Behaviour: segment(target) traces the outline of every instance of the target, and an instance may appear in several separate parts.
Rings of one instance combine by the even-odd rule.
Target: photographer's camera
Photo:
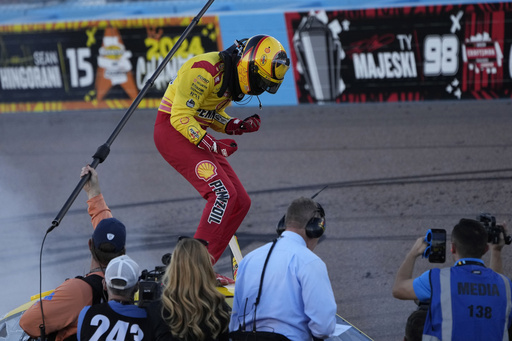
[[[503,233],[505,244],[510,245],[512,242],[512,238],[510,235],[506,235],[503,225],[497,225],[495,217],[488,213],[481,213],[477,218],[484,227],[488,235],[488,243],[499,244],[500,240],[500,234]]]
[[[167,253],[162,256],[162,260],[163,266],[156,266],[153,270],[149,271],[145,269],[142,273],[139,279],[139,299],[138,306],[143,307],[147,306],[151,302],[159,299],[162,293],[163,288],[162,285],[162,278],[165,272],[167,266],[170,262],[171,254]]]

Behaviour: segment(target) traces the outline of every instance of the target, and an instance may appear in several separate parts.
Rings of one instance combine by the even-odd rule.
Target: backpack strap
[[[101,303],[106,300],[107,294],[103,287],[103,277],[99,275],[93,274],[90,275],[85,277],[83,276],[77,276],[75,277],[84,281],[91,286],[93,294],[93,301],[92,303],[93,305]]]
[[[91,286],[93,295],[92,305],[102,303],[102,301],[106,301],[107,296],[107,292],[103,290],[103,277],[95,274],[90,275],[85,277],[80,275],[75,277],[82,280]],[[45,341],[55,341],[58,331],[45,335]],[[77,339],[76,333],[63,340],[66,341],[76,341]],[[40,341],[40,337],[36,338],[30,338],[26,340],[30,341]]]

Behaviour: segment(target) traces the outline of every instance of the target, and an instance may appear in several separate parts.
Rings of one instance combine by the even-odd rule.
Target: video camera
[[[477,218],[482,224],[486,230],[488,237],[488,243],[499,244],[500,238],[500,233],[503,232],[505,244],[510,245],[512,242],[512,238],[510,235],[506,235],[503,225],[496,225],[496,221],[495,217],[488,213],[481,213]]]
[[[162,256],[162,260],[163,266],[157,266],[152,270],[149,271],[146,269],[143,270],[139,279],[139,297],[138,306],[142,307],[146,307],[149,303],[156,300],[160,298],[163,289],[162,284],[162,278],[166,270],[166,266],[170,263],[171,256],[170,252]]]

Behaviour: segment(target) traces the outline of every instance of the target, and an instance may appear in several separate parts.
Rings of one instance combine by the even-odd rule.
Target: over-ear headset
[[[307,223],[305,228],[307,237],[312,238],[320,238],[323,234],[325,230],[326,224],[325,216],[325,212],[322,206],[318,203],[316,203],[317,207],[315,213],[319,213],[320,217],[312,217]],[[285,216],[284,214],[278,223],[276,230],[279,236],[284,232],[285,228]]]

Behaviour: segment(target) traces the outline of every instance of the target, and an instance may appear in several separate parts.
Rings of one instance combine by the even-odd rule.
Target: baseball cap
[[[139,277],[139,268],[138,264],[134,261],[127,255],[121,255],[111,260],[108,265],[105,272],[105,281],[108,287],[121,290],[132,288],[137,284]]]
[[[92,237],[95,247],[98,248],[104,243],[108,243],[114,246],[115,248],[114,252],[118,252],[122,251],[125,246],[126,238],[126,229],[124,224],[115,218],[108,218],[100,221],[100,223],[96,227],[93,233]]]

